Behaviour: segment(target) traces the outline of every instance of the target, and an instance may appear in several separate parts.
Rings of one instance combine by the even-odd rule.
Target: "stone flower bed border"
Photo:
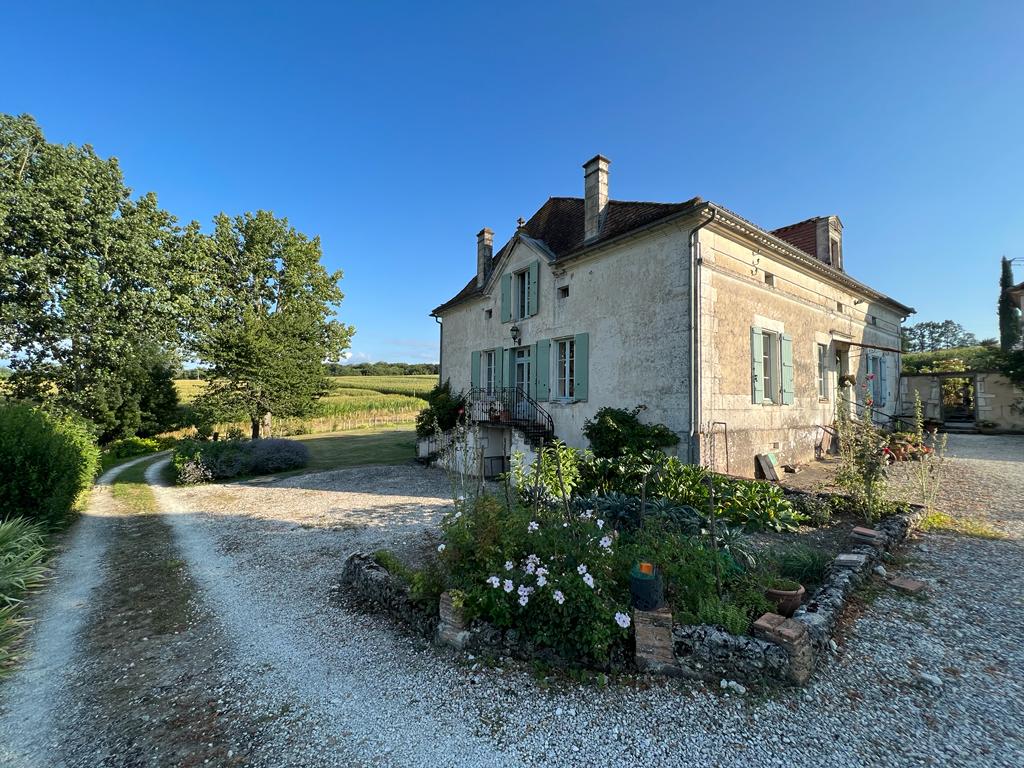
[[[635,664],[643,672],[698,679],[805,684],[830,650],[835,627],[850,594],[868,578],[885,553],[901,545],[920,522],[925,510],[914,505],[909,512],[885,517],[875,528],[853,528],[843,552],[835,558],[821,586],[790,620],[769,612],[753,623],[753,636],[735,636],[713,625],[674,625],[669,610],[633,612],[636,643]],[[437,614],[412,601],[407,585],[366,554],[355,553],[346,560],[340,584],[356,603],[370,606],[385,613],[424,637],[454,648],[558,664],[562,661],[544,649],[539,649],[513,629],[504,631],[479,621],[467,626],[450,593],[442,594]],[[924,584],[894,578],[889,584],[904,591],[918,592]],[[626,659],[612,659],[611,669],[627,669]]]

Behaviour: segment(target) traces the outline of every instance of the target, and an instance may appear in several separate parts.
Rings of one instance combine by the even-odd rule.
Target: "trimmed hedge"
[[[80,422],[58,417],[27,405],[16,403],[0,403],[0,519],[22,517],[52,527],[60,526],[68,521],[81,495],[90,488],[99,466],[100,452],[86,426]]]
[[[300,468],[307,465],[310,457],[308,447],[302,442],[277,438],[267,438],[255,441],[242,440],[208,441],[192,440],[182,441],[175,450],[173,461],[177,484],[188,485],[217,480],[225,480],[246,476],[266,474]]]

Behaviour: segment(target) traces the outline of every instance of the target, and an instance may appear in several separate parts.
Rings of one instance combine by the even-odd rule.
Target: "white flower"
[[[587,566],[584,564],[580,564],[577,569],[578,573],[581,575],[586,574],[588,570]]]
[[[599,545],[603,548],[610,549],[612,542],[612,538],[606,535],[599,541]]]
[[[563,522],[563,528],[567,528],[568,526],[568,522]]]
[[[631,621],[629,615],[619,612],[615,613],[615,620],[618,625],[623,628],[629,628]]]
[[[525,596],[531,594],[533,590],[525,585],[520,585],[517,591],[520,596]]]
[[[533,574],[535,571],[535,567],[533,563],[527,562],[524,569],[527,574]]]
[[[514,563],[510,560],[505,563],[504,567],[506,571],[511,571],[514,567]]]
[[[532,533],[533,532],[539,529],[539,524],[535,521],[531,521],[528,525],[528,532]]]
[[[460,511],[456,511],[453,516],[453,520],[457,520],[461,518],[462,514],[462,512]]]
[[[536,573],[538,577],[545,577],[549,573],[548,569],[541,566],[536,568]]]
[[[546,576],[542,574],[538,574],[537,579],[537,586],[541,587],[545,586],[547,582]]]
[[[583,580],[592,590],[594,587],[594,580],[592,574],[587,573],[583,575]]]
[[[559,590],[555,590],[553,594],[553,598],[559,605],[563,604],[565,600],[564,594]]]
[[[447,546],[443,543],[442,543],[438,545],[437,550],[440,553],[444,551],[446,547]]]
[[[503,583],[503,588],[506,593],[511,593],[514,588],[514,583],[510,580],[506,579]]]
[[[491,585],[493,588],[497,588],[501,585],[501,580],[496,576],[492,575],[487,579],[487,583]]]
[[[596,524],[599,529],[603,529],[604,524],[604,520],[602,519],[596,519]]]
[[[581,518],[585,520],[589,520],[593,517],[594,509],[587,509],[581,514]]]
[[[527,604],[529,600],[528,596],[524,594],[520,596],[518,601],[520,605],[525,607]]]
[[[464,495],[460,495],[457,497],[457,501],[461,502],[465,501],[465,497],[466,498]]]

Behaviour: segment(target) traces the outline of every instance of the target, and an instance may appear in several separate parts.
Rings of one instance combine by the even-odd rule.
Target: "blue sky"
[[[461,4],[135,2],[18,3],[5,7],[5,71],[0,83],[0,111],[35,115],[52,141],[86,143],[120,159],[128,182],[138,192],[153,190],[178,218],[208,224],[215,213],[269,208],[308,234],[320,234],[328,267],[344,269],[342,319],[357,326],[353,359],[437,360],[437,329],[428,311],[461,288],[475,270],[475,233],[486,224],[501,244],[548,196],[582,194],[582,162],[599,151],[611,158],[611,197],[675,202],[697,195],[719,202],[768,229],[832,212],[843,218],[846,268],[852,275],[918,309],[911,321],[956,319],[981,337],[997,335],[995,305],[1000,255],[1024,256],[1021,231],[1024,220],[1024,4],[1018,3],[554,3]]]

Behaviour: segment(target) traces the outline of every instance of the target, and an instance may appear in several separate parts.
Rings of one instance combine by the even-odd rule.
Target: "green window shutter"
[[[471,386],[474,390],[480,387],[480,374],[481,354],[478,350],[471,353]]]
[[[508,273],[503,275],[501,279],[501,320],[503,323],[512,321],[512,274]]]
[[[574,400],[579,401],[586,401],[588,397],[589,371],[589,333],[583,333],[575,335],[574,387]]]
[[[503,348],[500,347],[493,350],[495,365],[495,383],[494,385],[497,390],[505,386],[504,381],[503,368],[504,352]]]
[[[548,401],[550,394],[550,354],[551,340],[545,339],[537,342],[534,346],[534,369],[536,373],[535,389],[537,401]]]
[[[789,405],[794,403],[794,380],[793,349],[792,336],[783,333],[781,340],[782,404]]]
[[[511,368],[512,354],[512,349],[503,349],[501,366],[502,364],[502,379],[504,383],[503,386],[509,388],[513,386],[513,380]]]
[[[878,360],[880,391],[879,406],[885,406],[887,401],[888,389],[887,373],[888,363],[886,356],[880,356]]]
[[[752,400],[753,404],[761,404],[764,399],[764,384],[761,376],[763,351],[762,340],[762,330],[758,327],[751,327],[751,362]]]
[[[535,316],[538,312],[538,304],[539,272],[540,262],[536,261],[529,266],[528,279],[528,316]]]

